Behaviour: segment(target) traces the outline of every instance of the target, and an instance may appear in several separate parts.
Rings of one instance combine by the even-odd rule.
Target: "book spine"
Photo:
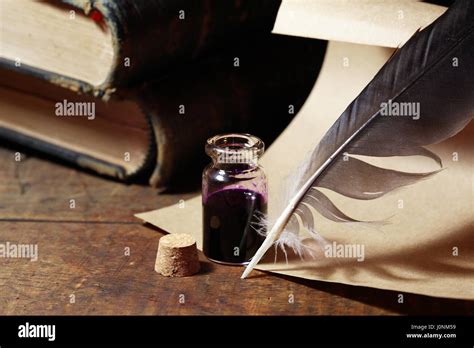
[[[117,88],[132,86],[144,79],[163,74],[183,63],[193,61],[212,46],[231,44],[237,36],[241,40],[244,35],[271,31],[281,0],[99,0],[61,0],[65,3],[81,9],[85,14],[94,18],[100,18],[112,32],[115,57],[111,74],[97,89],[96,94],[108,96]]]

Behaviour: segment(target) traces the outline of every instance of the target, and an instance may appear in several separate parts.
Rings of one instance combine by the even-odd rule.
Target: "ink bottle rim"
[[[206,154],[213,160],[214,164],[245,164],[251,166],[258,166],[258,160],[263,154],[265,150],[265,144],[261,139],[253,135],[246,133],[228,133],[216,135],[208,139],[206,143],[205,150]]]

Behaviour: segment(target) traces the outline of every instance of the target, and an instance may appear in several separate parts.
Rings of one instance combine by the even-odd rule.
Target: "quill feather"
[[[418,32],[401,48],[395,53],[328,131],[300,168],[296,177],[298,183],[260,248],[250,262],[242,276],[246,277],[273,244],[290,244],[294,250],[301,250],[295,239],[300,233],[302,226],[314,234],[315,229],[313,217],[309,218],[307,207],[311,206],[325,217],[342,222],[357,222],[343,213],[316,187],[325,187],[348,197],[365,200],[377,198],[398,188],[415,183],[437,173],[408,173],[377,167],[352,157],[347,160],[347,154],[384,157],[389,156],[410,156],[415,155],[429,157],[442,166],[441,158],[422,146],[439,143],[461,131],[472,120],[474,108],[474,86],[472,78],[474,74],[474,1],[458,0],[439,19],[423,30]],[[382,105],[394,102],[399,105],[414,103],[419,104],[419,115],[391,117],[381,115]]]

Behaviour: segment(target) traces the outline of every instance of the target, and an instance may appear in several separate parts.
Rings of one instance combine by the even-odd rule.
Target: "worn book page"
[[[441,6],[410,0],[283,0],[274,26],[273,33],[327,40],[331,40],[389,47],[399,47],[404,43],[414,34],[416,30],[421,29],[430,24],[447,9]]]

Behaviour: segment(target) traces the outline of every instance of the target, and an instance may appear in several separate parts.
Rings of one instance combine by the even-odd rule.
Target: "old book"
[[[198,172],[204,141],[215,133],[231,131],[254,132],[261,135],[269,142],[289,123],[308,95],[316,79],[325,49],[325,43],[315,40],[273,35],[266,33],[219,51],[193,64],[174,71],[166,77],[145,79],[134,87],[120,89],[107,101],[87,93],[79,94],[50,81],[59,75],[49,74],[24,66],[18,68],[11,64],[0,64],[0,138],[32,148],[102,174],[123,180],[146,178],[152,186],[165,187],[182,172],[192,167]],[[271,128],[267,125],[271,115]]]
[[[0,137],[6,141],[22,145],[102,174],[122,180],[146,178],[152,186],[165,187],[182,172],[199,162],[206,138],[220,132],[243,131],[263,133],[265,140],[270,141],[283,129],[303,103],[317,77],[318,68],[308,62],[321,61],[326,44],[318,41],[270,35],[271,30],[280,2],[272,0],[247,1],[159,1],[155,0],[85,1],[21,1],[4,0],[2,4],[1,21],[2,43],[0,50]],[[266,127],[258,115],[272,115],[272,127]]]
[[[46,74],[55,73],[47,78],[52,82],[76,90],[91,92],[100,95],[113,93],[117,87],[129,86],[151,75],[167,73],[171,67],[194,60],[204,52],[215,45],[233,41],[250,33],[267,32],[271,30],[280,2],[273,0],[234,1],[204,0],[62,0],[25,1],[1,0],[0,27],[3,42],[0,46],[0,59],[28,66]]]

